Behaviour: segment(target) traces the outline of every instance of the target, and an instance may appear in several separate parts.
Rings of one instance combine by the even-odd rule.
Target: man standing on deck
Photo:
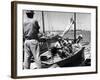
[[[23,32],[24,46],[24,67],[23,65],[24,69],[30,69],[31,61],[32,55],[34,59],[34,61],[36,68],[41,68],[41,62],[39,56],[39,50],[40,52],[39,48],[39,44],[38,40],[39,40],[38,36],[40,25],[39,27],[38,21],[34,20],[34,11],[32,10],[27,10],[25,11],[26,19],[24,21],[23,28]]]

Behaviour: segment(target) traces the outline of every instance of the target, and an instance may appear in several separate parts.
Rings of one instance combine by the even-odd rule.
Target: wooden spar
[[[74,42],[76,42],[76,13],[74,13]]]
[[[43,33],[45,33],[45,29],[44,22],[44,12],[42,10],[42,19],[43,29]]]

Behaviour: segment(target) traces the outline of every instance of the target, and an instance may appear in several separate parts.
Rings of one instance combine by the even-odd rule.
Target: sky
[[[41,28],[40,31],[44,30],[43,29],[43,22],[42,18],[44,17],[44,24],[45,30],[52,30],[50,31],[57,30],[65,30],[68,25],[69,27],[70,23],[70,19],[73,18],[74,18],[74,13],[70,12],[59,12],[45,11],[43,12],[44,16],[42,16],[42,12],[40,11],[34,11],[35,13],[34,17],[37,21],[38,19],[39,24]],[[91,14],[87,13],[76,13],[76,26],[77,28],[76,29],[80,30],[78,29],[85,30],[89,30],[90,32],[91,28]],[[26,18],[25,11],[24,9],[23,13],[24,11],[24,17],[23,17],[25,21]],[[73,26],[70,28],[73,29]]]

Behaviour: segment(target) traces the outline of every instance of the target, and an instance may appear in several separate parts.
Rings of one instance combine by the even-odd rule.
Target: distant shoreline
[[[49,30],[46,30],[46,32],[63,32],[63,30],[51,30],[53,31]],[[81,29],[75,31],[90,31],[91,32],[90,30],[79,30]],[[75,30],[68,30],[70,31],[74,31]]]

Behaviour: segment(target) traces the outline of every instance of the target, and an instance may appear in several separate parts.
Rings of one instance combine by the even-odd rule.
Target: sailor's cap
[[[33,13],[34,15],[34,11],[32,10],[26,10],[26,13]]]
[[[81,37],[82,37],[82,34],[78,35]]]

